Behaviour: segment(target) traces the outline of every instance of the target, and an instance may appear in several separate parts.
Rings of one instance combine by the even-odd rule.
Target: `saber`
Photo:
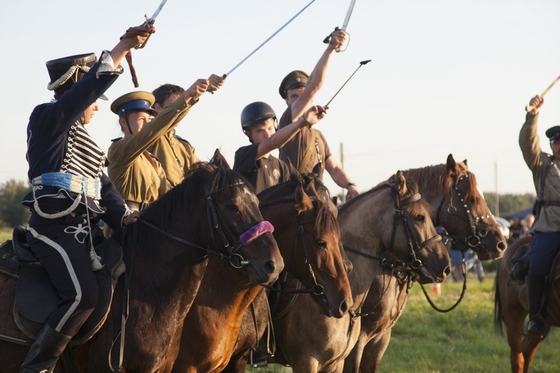
[[[339,89],[334,95],[328,102],[324,107],[328,107],[328,106],[332,101],[338,94],[342,89],[354,75],[362,66],[367,64],[368,63],[372,61],[370,60],[363,60],[365,61],[361,61],[359,66]]]
[[[346,31],[356,2],[356,0],[351,0],[346,16],[343,22],[343,24],[341,28],[342,30]],[[330,41],[332,37],[332,33],[331,33],[322,41],[326,44],[330,43]],[[349,39],[344,50],[339,49],[341,48],[336,49],[337,52],[341,52],[346,50],[348,46],[349,43]],[[338,27],[334,29],[336,30],[335,31],[339,29]],[[347,34],[349,38],[349,36],[351,35]]]
[[[560,76],[558,76],[543,92],[540,96],[542,99],[547,92],[560,80]],[[526,112],[529,112],[533,110],[534,108],[533,106],[527,105],[525,108]]]
[[[282,26],[268,38],[262,43],[254,50],[242,60],[230,70],[230,71],[223,75],[223,79],[227,77],[256,52],[269,41],[275,36],[290,23],[297,17],[315,1],[316,0],[312,0],[303,8],[290,19]]]
[[[147,27],[152,26],[154,25],[155,21],[162,9],[165,4],[166,4],[167,0],[162,0],[155,12],[153,13],[152,17],[148,18],[147,13],[145,16],[146,20],[143,25],[143,26]],[[150,34],[143,44],[139,45],[136,49],[140,49],[144,48],[148,41],[151,35],[151,32]]]

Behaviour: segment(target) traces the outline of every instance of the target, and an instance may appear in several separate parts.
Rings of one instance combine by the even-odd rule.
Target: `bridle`
[[[390,187],[395,210],[393,217],[393,224],[391,237],[390,252],[393,251],[398,226],[402,223],[405,233],[412,260],[408,261],[404,261],[394,258],[390,258],[386,256],[382,257],[365,253],[356,249],[344,245],[344,249],[368,258],[378,260],[382,266],[389,268],[395,273],[403,274],[407,277],[413,276],[412,271],[416,271],[425,265],[421,260],[417,258],[417,254],[431,245],[442,240],[442,237],[438,234],[420,243],[418,243],[408,221],[411,214],[403,209],[405,207],[421,199],[420,193],[416,193],[408,198],[401,200],[398,192],[394,183],[390,184],[384,184],[379,187]],[[418,274],[414,274],[414,278],[417,278]]]
[[[299,248],[303,249],[303,256],[304,264],[307,268],[314,285],[310,288],[300,288],[292,290],[280,289],[270,286],[265,286],[270,290],[287,294],[292,294],[309,293],[321,297],[324,302],[328,303],[325,292],[325,288],[318,281],[309,259],[308,250],[305,242],[304,231],[304,226],[308,224],[314,224],[316,220],[316,215],[314,215],[312,219],[304,220],[303,214],[299,214],[297,218],[297,231],[295,239],[293,257],[295,260]],[[294,202],[293,198],[279,199],[281,200],[272,201],[268,204],[277,204],[285,202]],[[310,197],[313,202],[314,210],[317,211],[316,203],[321,200]],[[294,260],[292,273],[295,273],[295,268],[296,264]],[[263,204],[260,209],[267,205]]]
[[[474,216],[471,209],[467,204],[464,197],[459,188],[459,183],[469,177],[469,172],[457,178],[453,190],[457,196],[465,212],[466,216],[458,213],[457,207],[454,207],[450,198],[448,206],[445,211],[449,214],[454,215],[464,220],[469,222],[471,232],[469,236],[462,236],[448,235],[447,237],[457,242],[467,244],[469,248],[474,248],[482,245],[482,238],[486,237],[493,225],[483,224],[478,224],[481,220],[494,218],[492,214],[478,216]],[[437,225],[439,225],[439,217],[442,211],[446,198],[447,197],[443,196],[437,211],[436,218]],[[460,249],[464,252],[469,249]]]
[[[386,187],[390,187],[395,210],[393,217],[393,225],[391,239],[390,252],[393,251],[398,226],[402,222],[410,251],[411,261],[405,261],[399,260],[393,257],[372,255],[350,247],[343,245],[345,250],[352,252],[367,258],[379,261],[381,267],[388,268],[400,284],[406,284],[409,289],[413,283],[420,276],[416,273],[424,264],[421,260],[417,258],[417,253],[434,243],[441,241],[442,237],[437,234],[433,237],[419,243],[410,227],[408,220],[411,214],[403,209],[404,207],[420,200],[421,196],[420,193],[416,193],[408,198],[401,200],[398,192],[394,183],[381,185],[377,188]],[[352,312],[352,317],[366,317],[372,313]],[[362,309],[361,306],[355,309]]]
[[[138,221],[157,231],[167,237],[191,247],[202,250],[208,253],[229,261],[232,266],[239,269],[251,263],[238,252],[241,247],[248,245],[261,235],[268,232],[272,233],[274,229],[268,221],[261,221],[242,234],[236,237],[231,231],[216,207],[212,197],[217,191],[211,192],[205,183],[204,189],[206,204],[208,225],[211,233],[212,245],[203,246],[180,237],[173,235],[158,227],[148,222],[140,217]],[[244,185],[244,182],[239,181],[231,185],[228,188]]]

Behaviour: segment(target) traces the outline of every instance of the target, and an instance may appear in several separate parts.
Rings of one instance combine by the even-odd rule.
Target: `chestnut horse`
[[[510,349],[510,357],[511,369],[513,373],[529,372],[530,365],[540,344],[543,342],[552,326],[560,326],[560,263],[559,254],[555,258],[548,279],[546,295],[546,326],[544,338],[540,338],[532,333],[524,333],[524,322],[528,312],[528,302],[525,281],[512,281],[509,276],[512,265],[512,259],[517,251],[526,245],[530,245],[532,235],[516,240],[507,250],[501,262],[496,275],[495,292],[495,305],[494,320],[497,328],[502,332],[502,324],[505,323],[507,339]]]
[[[139,222],[124,230],[122,238],[126,278],[118,282],[109,315],[100,330],[86,343],[76,347],[74,353],[81,372],[111,372],[120,368],[120,372],[146,372],[163,371],[165,362],[176,356],[184,319],[194,299],[207,266],[207,256],[215,254],[232,263],[254,284],[267,284],[276,280],[283,267],[283,261],[272,234],[265,230],[255,234],[259,227],[267,226],[258,208],[258,199],[238,175],[230,169],[203,162],[196,166],[190,175],[181,183],[148,207],[143,213]],[[0,372],[16,372],[28,347],[0,341]],[[121,331],[121,322],[126,319],[126,329]],[[216,151],[215,159],[222,156]],[[221,284],[215,283],[217,290]]]
[[[299,296],[293,303],[293,307],[281,317],[273,318],[278,348],[272,362],[291,365],[294,372],[342,372],[345,357],[349,354],[359,335],[361,318],[358,313],[373,281],[388,273],[409,284],[416,280],[423,283],[442,282],[450,272],[450,258],[430,218],[430,206],[422,200],[415,183],[409,181],[399,172],[394,182],[380,185],[348,201],[340,208],[338,216],[341,232],[341,238],[353,268],[349,275],[354,304],[349,314],[341,318],[330,318],[320,313],[318,305],[310,296]],[[386,302],[397,301],[385,292]]]
[[[477,186],[475,175],[467,168],[467,161],[456,162],[450,153],[445,164],[403,171],[407,180],[414,180],[418,185],[421,197],[433,207],[431,217],[435,226],[442,226],[463,252],[470,248],[474,250],[482,260],[495,259],[501,257],[507,246],[506,241]],[[345,373],[376,372],[391,338],[391,329],[398,319],[407,299],[407,284],[399,281],[386,270],[373,282],[361,311],[366,316],[362,317],[360,336],[353,350],[346,360],[344,369]],[[397,302],[387,302],[386,299],[395,299]],[[389,180],[395,180],[394,174]]]
[[[304,286],[314,293],[324,314],[340,317],[346,313],[351,305],[352,295],[339,248],[340,233],[336,216],[336,209],[329,198],[327,203],[318,198],[316,189],[326,189],[319,179],[300,174],[292,167],[292,179],[267,189],[259,194],[260,208],[263,217],[275,226],[274,235],[284,260],[286,270],[295,277],[301,280]],[[249,295],[236,289],[230,275],[210,270],[212,266],[224,267],[221,261],[211,261],[199,291],[185,321],[179,355],[173,368],[173,372],[218,372],[223,370],[228,363],[237,343],[236,353],[243,358],[258,340],[254,332],[248,334],[244,332],[238,341],[238,335],[245,314],[249,328],[255,329],[255,318],[264,318],[264,322],[259,325],[265,327],[269,314],[266,294],[262,290],[257,304],[247,308],[257,294],[258,288]],[[217,296],[216,282],[221,282],[221,296]]]

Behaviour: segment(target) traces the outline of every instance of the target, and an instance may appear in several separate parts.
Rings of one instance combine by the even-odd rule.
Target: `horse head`
[[[419,275],[419,283],[442,282],[450,272],[451,265],[448,253],[430,218],[431,207],[426,201],[422,200],[416,184],[411,181],[407,181],[402,171],[397,171],[394,183],[391,187],[391,193],[394,206],[393,227],[390,231],[391,239],[389,247],[395,257],[401,260],[414,272]],[[401,234],[397,234],[400,226]],[[389,238],[386,233],[383,238]]]
[[[469,248],[476,252],[480,260],[487,260],[500,258],[507,247],[507,243],[477,184],[475,175],[467,168],[467,160],[456,162],[451,154],[449,154],[442,182],[446,191],[438,207],[435,220],[437,225],[440,225],[446,229],[449,235],[455,242],[461,251],[466,252]]]
[[[352,305],[352,295],[340,248],[340,232],[333,205],[326,188],[317,177],[292,173],[292,179],[267,189],[259,194],[263,216],[275,223],[275,235],[286,264],[286,270],[293,276],[301,281],[304,286],[320,304],[322,312],[328,316],[343,317]]]
[[[173,188],[145,210],[140,221],[154,228],[167,238],[197,250],[199,257],[203,254],[215,255],[229,261],[231,265],[246,273],[252,284],[267,284],[276,280],[283,267],[283,261],[276,242],[272,234],[273,226],[263,218],[258,207],[259,202],[252,188],[248,187],[239,175],[231,169],[217,149],[214,158],[209,162],[201,162],[194,165],[181,184]]]

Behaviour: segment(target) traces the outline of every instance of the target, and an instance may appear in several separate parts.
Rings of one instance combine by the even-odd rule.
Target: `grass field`
[[[449,313],[440,313],[434,310],[426,300],[419,285],[415,284],[411,290],[408,302],[402,315],[393,330],[391,341],[383,359],[379,372],[387,373],[510,373],[509,356],[509,349],[505,336],[495,331],[493,323],[494,273],[488,273],[486,278],[481,284],[473,275],[469,274],[467,291],[460,305]],[[554,329],[538,350],[530,373],[539,373],[560,372],[560,355],[558,351],[560,340],[558,330]],[[453,304],[460,295],[462,284],[447,282],[441,285],[441,296],[433,299],[439,308],[447,308]],[[261,368],[250,371],[264,373],[265,369]],[[268,366],[270,372],[282,370]]]
[[[1,228],[0,231],[0,243],[1,243],[9,239],[11,239],[12,235],[13,228]]]

